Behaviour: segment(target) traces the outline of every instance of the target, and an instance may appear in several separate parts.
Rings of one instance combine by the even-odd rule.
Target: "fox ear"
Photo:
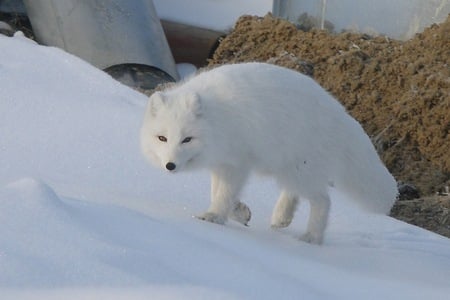
[[[194,93],[193,93],[185,95],[184,100],[186,108],[192,112],[195,116],[201,116],[202,112],[202,107],[201,100],[198,94]]]
[[[165,99],[163,94],[159,92],[155,92],[149,99],[147,108],[147,112],[154,116],[156,116],[157,113],[161,106],[162,107],[165,103]]]

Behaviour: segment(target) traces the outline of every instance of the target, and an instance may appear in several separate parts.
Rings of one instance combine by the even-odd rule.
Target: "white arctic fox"
[[[248,177],[253,171],[274,176],[282,190],[272,215],[272,228],[287,227],[291,222],[300,197],[310,201],[310,214],[307,231],[301,239],[313,243],[322,243],[330,206],[328,186],[332,185],[372,212],[388,213],[397,195],[396,182],[380,160],[370,140],[357,121],[352,118],[338,102],[309,77],[288,69],[264,63],[245,63],[222,66],[199,74],[150,97],[141,131],[141,145],[143,154],[153,163],[171,172],[197,168],[207,168],[212,172],[210,208],[199,219],[222,224],[230,217],[246,225],[250,218],[250,211],[247,206],[239,201],[239,194]]]

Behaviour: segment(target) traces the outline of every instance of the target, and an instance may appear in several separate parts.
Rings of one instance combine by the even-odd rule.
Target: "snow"
[[[220,31],[229,31],[240,16],[246,14],[262,16],[272,11],[272,0],[192,0],[188,1],[180,0],[153,0],[157,14],[162,19]]]
[[[181,80],[188,77],[192,75],[197,71],[197,67],[195,65],[188,63],[178,63],[177,66],[177,71],[180,77],[180,81]]]
[[[0,21],[0,30],[11,31],[13,30],[10,25],[2,21]]]
[[[2,299],[272,299],[430,299],[447,299],[450,292],[450,240],[432,233],[385,216],[366,214],[351,206],[338,191],[332,190],[333,208],[324,246],[316,246],[301,242],[296,238],[304,231],[308,207],[302,205],[291,227],[276,232],[269,228],[270,214],[278,192],[275,184],[269,179],[253,178],[241,198],[252,208],[253,218],[248,228],[232,222],[224,226],[207,223],[191,217],[204,211],[208,207],[209,179],[206,172],[171,175],[147,164],[139,151],[138,135],[146,101],[145,96],[115,81],[111,77],[79,59],[55,48],[39,46],[20,35],[11,38],[0,35],[0,294]]]

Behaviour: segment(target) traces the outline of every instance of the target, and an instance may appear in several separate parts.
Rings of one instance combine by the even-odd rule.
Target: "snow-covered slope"
[[[234,223],[221,226],[199,221],[191,216],[204,211],[208,205],[209,180],[206,173],[197,173],[170,175],[147,164],[139,152],[138,138],[146,97],[116,82],[107,75],[84,62],[57,49],[39,46],[20,36],[10,38],[0,36],[0,299],[79,299],[84,298],[135,299],[447,299],[450,294],[450,240],[385,216],[367,215],[348,205],[338,191],[333,191],[334,206],[324,245],[314,246],[298,241],[295,236],[305,228],[307,206],[302,206],[291,228],[274,232],[269,229],[270,216],[277,194],[276,186],[268,179],[253,179],[243,195],[243,199],[253,210],[253,219],[247,228]]]

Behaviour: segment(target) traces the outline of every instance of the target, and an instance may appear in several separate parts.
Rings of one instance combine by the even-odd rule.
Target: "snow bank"
[[[315,246],[299,242],[294,235],[305,229],[306,206],[301,208],[291,228],[275,232],[269,229],[270,214],[278,192],[273,182],[261,179],[253,179],[241,199],[252,207],[254,217],[248,228],[231,222],[224,227],[203,222],[191,217],[208,207],[209,180],[206,173],[170,175],[147,164],[139,153],[138,136],[146,97],[116,82],[109,76],[86,63],[58,49],[39,46],[19,36],[8,38],[0,35],[0,197],[0,292],[2,299],[81,298],[137,299],[144,298],[173,299],[274,299],[281,295],[287,299],[347,299],[351,298],[376,299],[444,299],[450,294],[450,240],[388,217],[365,214],[346,203],[337,190],[332,193],[333,205],[329,228],[323,246]]]

